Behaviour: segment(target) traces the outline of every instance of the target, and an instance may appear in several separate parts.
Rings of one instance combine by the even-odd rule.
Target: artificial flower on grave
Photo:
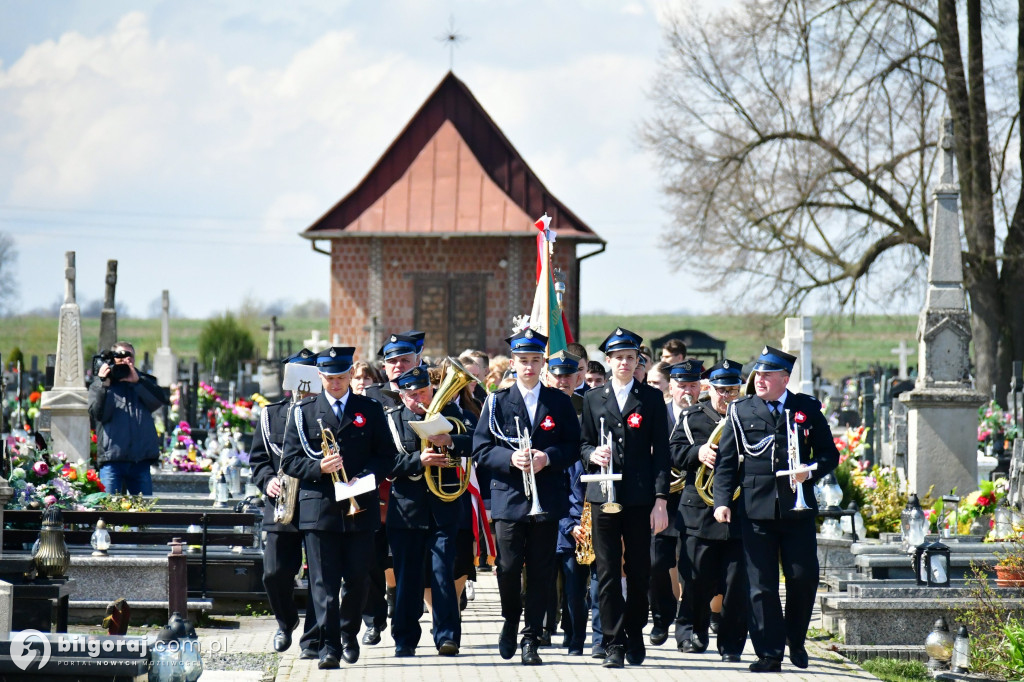
[[[39,414],[41,402],[41,394],[43,387],[39,386],[37,389],[31,392],[28,397],[28,403],[25,414],[32,424],[35,424],[35,421]]]
[[[153,509],[158,501],[158,498],[148,498],[140,494],[136,495],[116,494],[112,495],[108,495],[98,500],[97,507],[106,511],[149,511]]]
[[[1013,440],[1018,436],[1016,423],[1011,412],[1003,411],[997,401],[993,400],[979,408],[979,420],[977,436],[979,448],[985,448],[990,444],[994,445],[1006,440]]]
[[[17,451],[11,451],[11,472],[9,478],[14,493],[6,509],[41,509],[52,504],[67,509],[86,509],[85,497],[104,490],[95,469],[91,469],[85,462],[68,462],[64,452],[51,453],[45,450],[38,450],[26,442],[19,444]]]
[[[173,422],[177,422],[181,420],[180,408],[181,400],[181,385],[178,381],[171,384],[169,393],[170,403],[168,414],[169,421]]]
[[[1008,489],[1008,481],[1004,478],[1000,478],[995,481],[980,481],[978,490],[974,491],[960,501],[959,517],[962,524],[966,519],[969,527],[971,520],[983,515],[993,514],[998,504],[1005,496]]]

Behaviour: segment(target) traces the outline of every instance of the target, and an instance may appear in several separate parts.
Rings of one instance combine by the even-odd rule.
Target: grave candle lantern
[[[968,673],[970,667],[969,634],[966,626],[961,625],[954,641],[951,663],[953,672],[960,673]]]
[[[922,544],[916,549],[913,563],[917,584],[932,587],[948,587],[950,583],[950,549],[939,541],[927,544]]]
[[[960,497],[955,495],[944,495],[942,498],[942,520],[940,523],[940,533],[942,537],[954,537],[958,535],[959,521],[959,509]]]
[[[91,537],[90,544],[93,549],[92,556],[108,556],[108,551],[111,545],[111,538],[109,533],[106,529],[106,525],[103,519],[99,517],[94,531]]]
[[[908,552],[924,543],[927,526],[927,521],[919,500],[916,494],[911,494],[905,508],[901,514],[901,525],[902,547],[904,552]]]
[[[932,630],[928,635],[925,641],[925,650],[929,657],[928,666],[929,670],[939,670],[946,669],[953,654],[954,641],[943,616],[936,620]]]

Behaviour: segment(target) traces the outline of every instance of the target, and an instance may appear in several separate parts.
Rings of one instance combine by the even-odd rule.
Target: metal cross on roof
[[[449,71],[453,70],[454,52],[458,44],[468,39],[463,35],[459,33],[455,26],[454,15],[450,15],[449,25],[447,30],[435,38],[440,42],[448,45],[450,58]]]

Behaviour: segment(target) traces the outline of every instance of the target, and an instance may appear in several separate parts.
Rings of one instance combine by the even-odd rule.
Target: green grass
[[[903,661],[894,659],[876,658],[867,660],[862,664],[863,668],[880,679],[889,682],[914,682],[932,679],[925,664],[919,661]]]
[[[814,364],[821,368],[824,376],[834,380],[877,363],[895,366],[897,358],[889,352],[903,339],[914,347],[917,321],[913,316],[863,316],[814,317]],[[639,315],[632,316],[584,315],[581,321],[582,343],[597,346],[616,326],[626,327],[650,340],[673,330],[697,329],[727,342],[727,357],[745,362],[754,357],[765,343],[779,347],[784,330],[784,320],[770,317],[729,315],[714,316]],[[14,347],[19,347],[27,359],[35,354],[43,366],[47,353],[55,353],[58,321],[54,318],[30,317],[13,317],[0,320],[0,352],[6,360]],[[153,357],[160,342],[160,320],[130,319],[118,320],[118,336],[133,341],[140,357],[147,352]],[[198,336],[205,320],[175,319],[171,321],[171,347],[180,358],[197,355]],[[286,328],[278,337],[292,342],[296,350],[315,328],[326,336],[329,321],[324,318],[282,318],[278,322]],[[99,331],[99,319],[85,319],[82,324],[86,360],[95,352]],[[267,333],[260,329],[268,320],[241,318],[241,322],[250,330],[261,358],[266,351]]]

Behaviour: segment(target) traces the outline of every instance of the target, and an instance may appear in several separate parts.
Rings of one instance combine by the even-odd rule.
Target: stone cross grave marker
[[[157,349],[154,361],[154,375],[160,387],[169,387],[178,380],[178,362],[170,347],[169,316],[170,301],[169,296],[169,291],[165,289],[162,293],[161,328],[161,346]]]
[[[110,349],[117,340],[117,321],[115,301],[115,291],[117,280],[117,260],[107,260],[107,273],[105,279],[105,295],[103,308],[101,312],[99,339],[98,347],[100,351]]]
[[[808,316],[785,318],[785,335],[782,340],[782,350],[786,352],[797,356],[797,361],[791,374],[789,386],[792,391],[814,395],[812,360],[812,343],[813,339],[812,318]]]
[[[913,352],[908,347],[908,345],[905,340],[901,340],[898,348],[891,349],[891,354],[897,355],[899,364],[898,379],[905,380],[909,377],[908,366],[908,358]]]
[[[318,353],[329,348],[332,345],[325,339],[321,339],[319,330],[311,330],[311,338],[303,340],[304,347],[308,349],[314,353]]]

